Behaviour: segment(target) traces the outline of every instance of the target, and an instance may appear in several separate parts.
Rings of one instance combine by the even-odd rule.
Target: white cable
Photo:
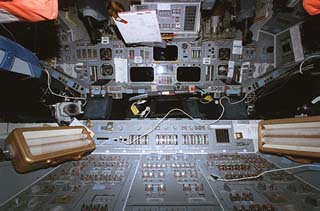
[[[45,67],[44,69],[47,75],[47,84],[49,92],[53,95],[56,96],[69,99],[82,100],[86,100],[85,98],[79,97],[73,97],[61,95],[56,93],[52,91],[51,86],[51,76],[49,72]]]
[[[181,109],[175,108],[171,110],[161,119],[159,121],[152,129],[140,136],[139,136],[130,142],[129,143],[125,142],[121,142],[130,145],[135,143],[136,141],[145,136],[153,132],[166,118],[169,115],[173,112],[176,111],[178,111],[182,113],[188,117],[192,120],[201,125],[209,125],[217,123],[223,116],[225,111],[225,107],[223,106],[222,101],[223,99],[227,99],[230,104],[235,104],[240,103],[246,99],[248,95],[247,93],[241,100],[234,102],[229,102],[231,101],[229,97],[225,96],[221,97],[219,100],[219,104],[222,108],[222,111],[220,115],[217,119],[212,122],[208,123],[204,123],[199,121],[195,119],[190,115]]]
[[[306,167],[315,167],[320,168],[320,165],[309,164],[306,164],[302,165],[290,167],[275,169],[265,171],[255,176],[239,178],[235,179],[228,179],[220,178],[217,176],[210,175],[208,178],[212,181],[218,181],[229,182],[238,181],[249,180],[256,179],[268,173],[276,172],[280,171],[291,170]],[[216,179],[214,178],[215,176],[216,178]]]
[[[223,97],[219,99],[219,103],[222,108],[222,111],[219,117],[215,120],[209,123],[204,123],[199,121],[195,119],[190,115],[181,109],[177,108],[172,109],[161,119],[158,122],[152,129],[140,136],[139,136],[130,142],[121,142],[129,145],[134,144],[136,141],[145,136],[153,132],[166,118],[168,116],[173,112],[176,111],[178,111],[182,113],[188,117],[192,120],[201,125],[209,125],[217,123],[223,117],[225,110],[225,108],[222,103],[222,99],[224,99]]]
[[[147,112],[144,117],[145,118],[150,114],[151,110],[150,107],[147,111]]]
[[[320,56],[320,55],[312,55],[304,59],[301,63],[299,67],[299,70],[300,74],[303,74],[302,68],[303,68],[304,63],[308,60],[312,58],[319,58]]]
[[[224,96],[220,99],[227,99],[230,105],[231,104],[232,105],[237,104],[242,102],[248,97],[249,93],[246,93],[244,97],[238,101],[234,102],[231,102],[231,99],[229,97],[225,96]]]
[[[144,117],[144,118],[148,116],[150,112],[150,110],[151,110],[149,106],[147,106],[144,111],[143,110],[140,114],[140,118]]]

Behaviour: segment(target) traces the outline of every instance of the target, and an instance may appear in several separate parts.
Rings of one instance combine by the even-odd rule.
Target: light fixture
[[[48,127],[26,128],[19,128],[12,131],[6,140],[6,157],[11,159],[13,165],[16,171],[22,173],[28,172],[33,170],[55,166],[65,161],[78,160],[95,149],[95,143],[86,128],[82,126],[66,126],[62,127]]]
[[[277,154],[281,155],[285,155],[290,158],[297,161],[303,162],[320,161],[320,116],[314,116],[312,117],[301,117],[284,119],[272,120],[261,121],[259,124],[259,150],[262,152]]]

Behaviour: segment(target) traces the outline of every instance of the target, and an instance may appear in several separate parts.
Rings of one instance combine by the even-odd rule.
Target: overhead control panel
[[[201,16],[200,11],[201,5],[201,1],[197,0],[168,1],[163,1],[143,0],[140,5],[133,5],[131,9],[136,11],[143,10],[156,10],[159,24],[160,32],[164,34],[175,34],[175,39],[184,38],[182,39],[192,38],[196,38],[200,30],[200,20]]]

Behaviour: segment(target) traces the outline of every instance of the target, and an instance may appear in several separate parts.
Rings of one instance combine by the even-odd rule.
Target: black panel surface
[[[200,81],[200,75],[201,71],[200,67],[178,67],[177,70],[177,80],[181,82],[195,82]]]
[[[131,67],[130,70],[130,78],[132,82],[152,82],[154,79],[154,69],[151,67]]]
[[[177,46],[171,45],[170,47],[169,45],[164,48],[154,47],[153,51],[154,59],[154,60],[159,61],[174,61],[178,59],[178,50]]]

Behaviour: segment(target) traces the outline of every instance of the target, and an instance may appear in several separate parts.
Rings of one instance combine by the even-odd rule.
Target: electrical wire
[[[78,97],[73,97],[61,95],[56,93],[52,91],[51,86],[51,76],[49,72],[46,68],[43,68],[47,75],[47,88],[50,93],[55,96],[64,98],[69,99],[80,100],[84,100],[86,103],[86,98]]]
[[[309,65],[305,66],[304,65],[307,60],[312,58],[316,58],[320,57],[320,55],[312,55],[308,57],[301,62],[300,65],[295,63],[293,64],[288,64],[282,67],[283,68],[289,68],[291,69],[279,77],[273,80],[272,81],[272,86],[268,88],[266,88],[262,90],[257,94],[256,95],[254,101],[255,101],[263,97],[281,89],[282,88],[289,82],[291,78],[290,76],[292,76],[296,74],[303,74],[304,72],[313,68],[313,65]],[[281,84],[282,85],[278,86],[280,84],[277,82],[281,82]],[[282,79],[286,79],[285,80],[283,83]],[[290,71],[290,70],[295,70],[294,72]],[[274,89],[272,88],[277,87]],[[253,100],[249,101],[252,102],[252,101]]]
[[[200,103],[203,104],[208,104],[214,101],[214,100],[211,95],[206,95],[206,96],[200,99],[199,100]]]
[[[150,108],[145,115],[144,118],[145,118],[150,114],[151,110]]]
[[[231,102],[231,100],[229,97],[225,96],[221,97],[218,102],[219,102],[219,104],[222,108],[222,110],[220,116],[215,120],[209,123],[204,123],[197,120],[192,117],[192,116],[181,109],[177,108],[172,109],[168,112],[166,114],[163,118],[158,121],[158,122],[152,129],[140,136],[139,136],[130,142],[123,142],[125,141],[121,142],[128,145],[131,145],[135,143],[138,140],[145,136],[150,134],[151,133],[174,111],[178,111],[182,113],[186,116],[200,125],[211,125],[216,123],[221,120],[225,112],[225,108],[222,102],[223,99],[227,99],[229,103],[230,104],[234,105],[242,102],[247,98],[248,94],[247,94],[240,100],[235,102]]]
[[[304,72],[302,70],[304,63],[308,60],[312,58],[320,58],[320,55],[312,55],[306,58],[300,63],[299,70],[300,74],[303,74]]]
[[[305,164],[303,165],[302,165],[290,167],[275,169],[265,171],[255,176],[246,177],[234,179],[228,179],[220,178],[219,176],[213,175],[209,175],[208,178],[209,179],[212,181],[221,181],[226,182],[241,181],[248,180],[257,179],[262,176],[266,174],[281,171],[283,171],[297,169],[307,167],[315,167],[320,168],[320,165],[309,164]]]
[[[244,97],[238,101],[232,102],[231,103],[231,99],[229,97],[225,96],[224,96],[221,98],[219,99],[227,99],[229,104],[234,105],[242,102],[248,97],[249,93],[246,93]]]
[[[208,104],[213,102],[215,100],[207,100],[203,98],[195,97],[189,97],[188,100],[196,100],[200,102],[202,104]]]
[[[274,84],[270,87],[272,88],[266,88],[262,90],[257,94],[256,95],[254,101],[255,101],[263,97],[271,94],[281,89],[286,86],[286,84],[290,81],[291,77],[288,77],[299,73],[300,72],[298,68],[296,71],[292,72],[289,71],[285,74],[284,74],[272,82]],[[302,72],[303,71],[309,70],[313,68],[313,65],[307,65],[302,68]],[[286,81],[284,81],[280,79],[284,79]],[[282,83],[279,85],[280,81]],[[252,101],[253,100],[249,101],[252,102]]]
[[[207,94],[207,92],[203,89],[198,86],[195,86],[195,88],[199,90],[201,94]]]
[[[205,101],[202,99],[201,99],[198,101],[202,104],[207,105],[205,104],[209,104],[214,101]]]
[[[3,24],[0,24],[3,29],[8,33],[13,40],[14,41],[16,42],[16,39],[12,32]]]
[[[278,90],[279,90],[287,84],[287,82],[289,82],[291,78],[290,76],[295,75],[293,74],[299,73],[299,64],[298,66],[295,62],[294,64],[288,64],[282,67],[283,68],[291,68],[283,74],[276,78],[272,80],[272,82],[267,85],[264,89],[259,89],[257,94],[255,94],[255,98],[254,101],[257,101],[257,100]],[[282,79],[286,79],[284,83]],[[292,72],[292,70],[295,70],[296,68],[297,70]],[[278,86],[280,82],[282,83],[280,84],[282,85]],[[253,102],[253,100],[251,100],[250,103]],[[260,79],[262,77],[261,75]]]
[[[224,99],[223,97],[219,99],[219,104],[222,108],[222,111],[219,117],[215,120],[209,123],[204,123],[199,121],[195,119],[190,115],[181,109],[177,108],[172,109],[168,112],[167,112],[165,116],[158,121],[158,122],[152,129],[140,136],[139,136],[130,142],[121,142],[128,145],[132,145],[133,144],[138,140],[147,135],[151,133],[163,122],[164,122],[167,117],[173,112],[178,111],[182,113],[198,124],[203,125],[209,125],[214,124],[221,120],[221,119],[223,116],[225,111],[225,107],[223,106],[222,101]]]

